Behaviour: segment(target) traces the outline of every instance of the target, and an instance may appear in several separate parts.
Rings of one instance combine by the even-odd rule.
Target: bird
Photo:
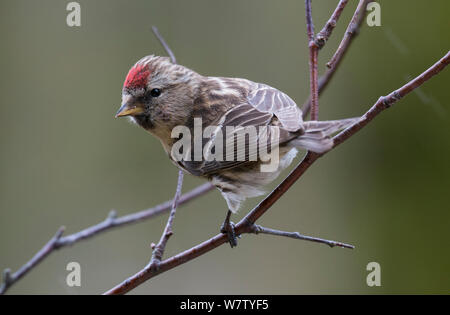
[[[269,85],[239,78],[204,76],[184,66],[174,63],[167,57],[151,55],[142,58],[133,65],[126,76],[122,90],[122,103],[115,117],[129,117],[131,121],[159,139],[167,155],[177,167],[190,174],[202,177],[211,182],[220,192],[224,198],[228,208],[225,220],[220,229],[222,233],[226,233],[231,247],[237,246],[237,242],[234,225],[230,219],[232,214],[236,213],[244,200],[264,194],[264,187],[277,178],[282,170],[288,167],[302,148],[322,155],[333,147],[333,134],[350,126],[357,122],[359,118],[323,121],[304,121],[301,109],[297,105],[287,94]],[[195,133],[197,124],[204,131],[209,127],[211,137],[201,137],[199,144],[201,153],[209,152],[209,154],[200,154],[195,160],[193,148],[183,148],[176,153],[174,149],[182,139],[174,130],[181,127],[188,131]],[[246,130],[252,128],[264,128],[265,132],[248,135],[238,147],[236,133],[226,133],[231,126],[235,130]],[[262,171],[262,167],[268,163],[260,153],[264,148],[268,155],[275,151],[277,163],[270,171]],[[236,149],[230,155],[226,152],[218,158],[211,159],[215,151],[226,150],[230,148]],[[250,152],[250,146],[256,143],[256,152]],[[191,137],[184,142],[195,146]],[[224,143],[232,144],[228,148]]]

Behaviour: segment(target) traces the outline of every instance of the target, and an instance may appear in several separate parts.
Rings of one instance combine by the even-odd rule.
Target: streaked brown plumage
[[[256,161],[208,161],[204,159],[200,161],[174,161],[177,166],[194,175],[204,177],[211,181],[221,192],[226,201],[230,211],[236,212],[242,202],[248,197],[254,197],[262,194],[261,188],[275,179],[283,169],[289,165],[297,153],[297,147],[321,153],[329,150],[333,144],[330,135],[354,123],[355,119],[332,121],[315,121],[303,122],[302,112],[291,98],[282,92],[265,84],[257,83],[244,79],[203,76],[183,66],[171,63],[168,58],[150,55],[141,59],[132,67],[124,83],[122,98],[122,106],[116,116],[130,116],[132,120],[158,138],[172,160],[172,146],[177,139],[171,137],[172,128],[180,125],[193,129],[195,117],[202,117],[202,128],[209,126],[220,126],[224,131],[226,126],[279,126],[279,153],[280,163],[274,172],[260,172],[260,159]],[[213,140],[206,139],[202,142],[204,147]]]

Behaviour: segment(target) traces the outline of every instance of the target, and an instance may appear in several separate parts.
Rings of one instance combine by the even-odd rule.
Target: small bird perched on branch
[[[230,216],[238,210],[241,203],[247,198],[263,194],[262,187],[274,180],[282,170],[289,166],[297,153],[297,148],[302,148],[318,153],[323,153],[331,149],[333,145],[332,134],[355,123],[359,118],[329,121],[303,121],[301,111],[293,100],[283,92],[267,85],[250,81],[245,79],[203,76],[183,66],[171,62],[169,58],[150,55],[139,60],[130,70],[125,80],[122,92],[122,104],[115,117],[130,116],[131,120],[158,138],[171,159],[177,166],[194,175],[204,177],[212,182],[219,190],[227,202],[228,212],[221,231],[228,234],[230,245],[235,246],[237,242]],[[178,134],[172,132],[179,126],[195,133],[196,121],[200,121],[202,131],[210,127],[209,137],[200,138],[200,156],[195,156],[193,148],[183,149],[177,157],[173,149],[180,139]],[[235,131],[253,127],[271,127],[263,134],[248,134],[240,144],[235,132],[226,132],[231,126]],[[268,163],[260,154],[264,146],[268,152],[276,152],[277,166],[270,171],[262,171],[261,166]],[[225,152],[217,158],[211,159],[219,150],[231,149],[224,144],[231,144],[232,154]],[[236,158],[244,151],[243,158]],[[250,152],[253,144],[256,152]],[[189,143],[194,143],[190,138]]]

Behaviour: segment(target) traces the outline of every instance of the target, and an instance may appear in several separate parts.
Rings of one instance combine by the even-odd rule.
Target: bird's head
[[[115,117],[129,116],[135,122],[149,131],[156,133],[163,132],[172,128],[176,125],[183,123],[195,97],[198,81],[201,76],[188,68],[172,63],[169,58],[151,55],[143,58],[136,63],[129,71],[124,83],[122,93],[122,104]],[[165,129],[155,131],[154,129]]]

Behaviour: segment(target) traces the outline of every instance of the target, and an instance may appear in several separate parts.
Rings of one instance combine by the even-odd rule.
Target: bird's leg
[[[226,216],[226,217],[221,227],[220,231],[225,234],[227,234],[229,243],[231,247],[232,248],[236,246],[237,246],[237,237],[235,233],[234,223],[230,221],[230,217],[232,213],[229,209]]]

